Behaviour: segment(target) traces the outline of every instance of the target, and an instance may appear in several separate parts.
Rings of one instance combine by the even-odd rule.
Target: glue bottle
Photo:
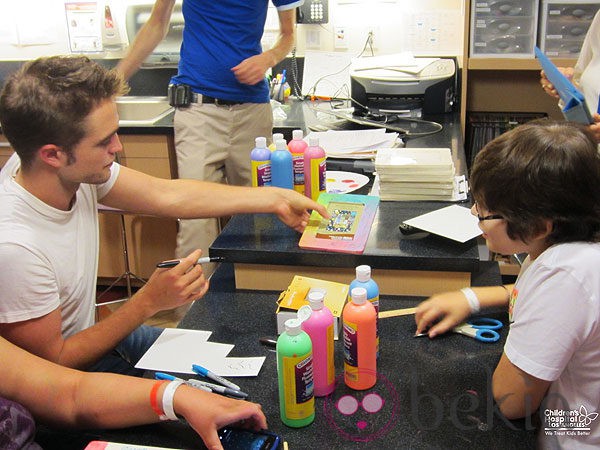
[[[304,183],[304,154],[308,144],[303,139],[303,132],[300,128],[292,131],[292,140],[288,142],[288,147],[292,155],[293,161],[294,183],[294,190],[304,195],[305,188]]]
[[[293,163],[292,156],[286,145],[285,140],[280,139],[276,141],[276,149],[271,154],[271,182],[273,186],[284,188],[293,189]]]
[[[310,198],[316,201],[321,193],[326,192],[326,155],[324,149],[319,146],[319,141],[317,137],[309,137],[309,144],[304,153],[304,173],[305,195]]]
[[[309,316],[302,323],[302,328],[309,336],[312,342],[313,348],[313,366],[314,394],[317,398],[329,395],[335,387],[334,344],[334,319],[332,314],[328,307],[324,305],[324,300],[325,294],[321,291],[311,291],[308,295],[309,306],[305,305],[300,309],[310,307]]]
[[[376,314],[374,306],[367,299],[367,290],[362,287],[356,287],[351,292],[351,302],[347,303],[343,310],[343,332],[344,354],[344,379],[347,386],[356,390],[364,390],[373,387],[377,381],[376,362]]]
[[[283,423],[288,426],[297,428],[306,426],[313,422],[315,417],[312,350],[311,338],[301,328],[301,321],[297,319],[288,319],[285,323],[285,330],[279,337],[276,344],[277,364],[280,410],[280,416]]]
[[[274,133],[272,137],[272,142],[268,147],[270,151],[274,151],[276,148],[276,141],[282,139],[285,141],[284,134],[282,133]]]
[[[271,185],[271,153],[266,145],[266,137],[257,137],[255,140],[255,147],[251,152],[250,156],[251,160],[252,176],[252,186],[257,187]]]
[[[371,267],[368,265],[360,265],[355,268],[356,278],[349,284],[349,292],[352,292],[353,288],[358,287],[364,287],[367,292],[367,300],[372,303],[377,314],[379,313],[379,288],[376,282],[371,278]],[[380,338],[379,331],[379,324],[377,319],[377,340],[376,338],[377,346],[377,358],[379,358],[380,347],[379,342]]]

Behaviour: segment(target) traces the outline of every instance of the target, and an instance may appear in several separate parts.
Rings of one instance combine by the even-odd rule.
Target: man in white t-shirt
[[[522,418],[537,411],[540,417],[539,440],[543,448],[591,449],[600,447],[600,253],[600,155],[589,127],[566,122],[541,121],[520,126],[493,140],[478,153],[471,172],[470,183],[474,201],[472,211],[479,219],[484,238],[491,251],[501,254],[528,253],[515,285],[475,288],[437,295],[420,304],[416,311],[417,333],[427,329],[430,337],[446,332],[483,307],[508,305],[510,329],[502,356],[492,378],[493,395],[501,412],[510,419]]]
[[[237,187],[200,181],[159,179],[116,164],[115,155],[123,149],[116,133],[119,126],[115,97],[127,93],[126,84],[118,73],[104,68],[85,57],[48,57],[29,62],[8,78],[0,96],[0,123],[3,131],[16,152],[7,163],[0,174],[0,277],[0,335],[35,354],[68,367],[137,374],[133,366],[162,330],[142,326],[144,321],[159,311],[174,308],[202,297],[209,287],[200,265],[195,264],[202,252],[197,249],[171,269],[157,269],[143,287],[117,311],[101,322],[94,324],[94,309],[98,252],[97,204],[143,214],[175,218],[219,217],[239,213],[275,213],[286,224],[300,232],[307,225],[309,208],[326,215],[324,207],[301,195],[287,189]]]

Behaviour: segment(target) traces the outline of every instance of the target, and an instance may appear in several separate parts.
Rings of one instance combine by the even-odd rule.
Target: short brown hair
[[[519,126],[488,143],[476,156],[470,178],[474,200],[487,209],[503,216],[507,222],[507,232],[510,238],[526,242],[543,230],[544,220],[551,219],[554,228],[546,240],[549,245],[563,242],[586,241],[598,241],[600,234],[600,156],[596,143],[585,127],[573,123],[541,120]]]
[[[128,92],[128,88],[120,73],[103,67],[84,56],[55,56],[39,58],[26,63],[8,78],[0,94],[0,122],[3,132],[20,157],[23,167],[30,167],[36,151],[43,145],[54,144],[69,152],[85,135],[83,123],[90,112],[102,101]]]

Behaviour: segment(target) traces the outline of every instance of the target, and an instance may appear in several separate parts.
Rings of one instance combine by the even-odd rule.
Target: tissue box
[[[324,303],[330,310],[334,317],[334,337],[338,340],[339,332],[341,328],[341,317],[343,308],[348,298],[349,284],[346,284],[296,275],[286,290],[281,293],[277,302],[278,306],[276,311],[277,319],[277,331],[280,335],[285,329],[284,324],[286,320],[297,317],[297,312],[300,307],[308,304],[308,295],[311,291],[318,290],[323,291],[325,295]]]

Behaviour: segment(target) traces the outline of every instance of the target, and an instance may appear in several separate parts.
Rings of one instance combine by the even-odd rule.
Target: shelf
[[[540,70],[539,62],[534,58],[469,58],[468,63],[468,70]],[[562,67],[574,66],[577,60],[574,58],[550,58],[557,66]]]

